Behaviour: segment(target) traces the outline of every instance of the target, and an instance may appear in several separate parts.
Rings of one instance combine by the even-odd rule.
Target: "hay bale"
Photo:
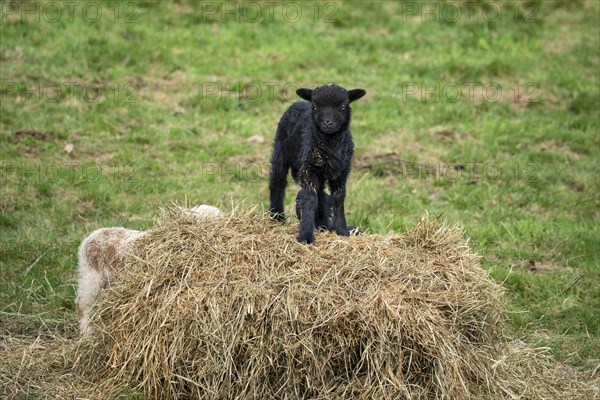
[[[92,317],[92,332],[80,341],[75,365],[107,388],[126,385],[152,398],[359,398],[420,399],[443,398],[504,398],[523,387],[518,381],[513,387],[499,387],[511,382],[497,344],[502,342],[504,312],[500,289],[479,266],[478,257],[470,251],[459,228],[446,228],[425,217],[416,228],[401,236],[364,235],[346,238],[319,232],[315,246],[297,244],[294,226],[274,224],[260,214],[237,215],[201,223],[175,208],[164,214],[150,232],[132,242],[115,269],[113,284],[103,295]]]

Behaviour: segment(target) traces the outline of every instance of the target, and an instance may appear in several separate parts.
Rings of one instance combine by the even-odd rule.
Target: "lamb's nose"
[[[333,122],[328,120],[325,120],[324,123],[327,127],[328,126],[332,125]]]

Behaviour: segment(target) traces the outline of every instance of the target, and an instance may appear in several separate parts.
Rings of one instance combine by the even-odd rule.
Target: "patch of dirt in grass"
[[[557,34],[555,39],[547,41],[544,47],[548,52],[555,54],[562,54],[567,53],[572,51],[578,43],[578,41],[574,40],[570,34],[569,36],[570,27],[566,26],[562,26],[558,29],[560,33]]]
[[[13,132],[13,136],[18,139],[25,137],[30,137],[42,141],[55,141],[59,138],[53,133],[49,132],[44,132],[33,130],[24,130],[20,131]]]
[[[179,70],[169,75],[139,77],[139,76],[129,78],[128,82],[131,86],[139,95],[142,100],[148,103],[159,105],[178,114],[183,114],[188,110],[181,104],[189,97],[188,90],[188,78],[185,72]],[[131,95],[135,96],[135,92]]]
[[[568,143],[554,140],[555,139],[546,140],[536,145],[540,150],[564,156],[576,160],[581,160],[581,155],[571,149]]]
[[[285,56],[281,54],[272,52],[266,52],[268,53],[261,54],[260,53],[258,57],[262,60],[273,62],[281,62],[285,60]]]
[[[411,165],[422,164],[423,168],[433,169],[447,166],[445,159],[445,149],[450,145],[457,143],[470,143],[477,144],[478,140],[469,134],[441,126],[435,126],[425,135],[428,139],[424,141],[422,136],[415,133],[405,132],[399,132],[381,136],[365,147],[354,158],[354,164],[356,168],[370,168],[375,165],[388,164],[400,165],[406,163]]]
[[[402,160],[410,160],[414,162],[435,163],[442,159],[443,153],[440,146],[430,144],[421,140],[416,132],[399,131],[391,134],[384,135],[376,139],[369,145],[363,148],[357,156],[372,154],[391,153],[395,153],[399,155]]]
[[[442,126],[435,126],[430,129],[429,132],[432,135],[433,139],[438,141],[443,144],[451,144],[459,142],[462,143],[468,143],[479,144],[479,142],[471,135],[465,132],[462,132],[455,130]]]
[[[387,175],[386,171],[393,174],[400,174],[406,178],[421,180],[442,179],[447,176],[453,178],[457,176],[466,176],[463,165],[450,163],[446,161],[445,149],[455,143],[472,143],[476,146],[479,141],[466,132],[461,132],[442,126],[436,126],[429,129],[428,133],[422,134],[403,132],[383,136],[377,139],[354,157],[353,164],[354,168],[369,170],[378,175]],[[472,171],[469,176],[475,176]]]
[[[222,167],[229,171],[236,172],[247,178],[261,179],[269,177],[270,169],[270,162],[266,150],[263,154],[240,155],[240,154],[229,156],[227,163]]]
[[[553,213],[553,211],[541,206],[542,205],[536,204],[519,204],[519,207],[524,208],[526,208],[528,212],[534,214],[543,219],[549,221],[553,221],[555,218],[555,213]]]
[[[179,14],[184,14],[193,13],[194,9],[191,5],[189,1],[176,1],[172,3],[174,8],[175,12]]]
[[[471,92],[467,92],[467,101],[475,104],[488,103],[496,103],[503,102],[518,110],[526,108],[534,104],[541,103],[547,106],[561,106],[560,101],[558,97],[535,82],[519,82],[515,83],[505,82],[500,82],[496,85],[487,87],[483,86],[474,86]]]
[[[521,189],[516,189],[509,195],[502,196],[502,202],[504,206],[514,210],[519,210],[522,214],[524,218],[540,218],[550,222],[555,221],[557,216],[555,210],[543,206],[535,202],[524,200],[522,197]]]
[[[568,186],[573,190],[580,193],[587,192],[589,191],[588,187],[585,182],[580,181],[582,180],[574,179],[569,179],[567,182]]]
[[[551,273],[561,268],[559,263],[555,261],[551,260],[542,260],[538,261],[532,260],[528,260],[525,265],[527,271],[533,274],[544,274]]]
[[[557,9],[545,17],[544,22],[548,26],[558,27],[549,31],[552,36],[546,38],[544,50],[553,55],[560,54],[562,55],[573,52],[582,40],[590,40],[581,29],[582,24],[581,17],[582,13],[575,13],[571,10],[567,9]],[[586,10],[590,15],[594,14],[598,15],[597,0],[591,0],[589,1],[579,2],[576,7]]]
[[[391,36],[391,32],[387,28],[383,27],[372,26],[367,29],[367,33],[371,35],[382,37],[386,38]]]
[[[97,151],[86,152],[83,150],[79,152],[74,151],[73,159],[82,161],[86,160],[104,166],[110,166],[114,158],[118,154],[115,152],[95,152]]]

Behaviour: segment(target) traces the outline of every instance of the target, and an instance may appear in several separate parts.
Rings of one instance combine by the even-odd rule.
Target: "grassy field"
[[[295,98],[294,88],[334,82],[348,88],[365,88],[368,95],[353,106],[353,132],[356,150],[346,205],[348,222],[374,233],[401,232],[415,224],[424,212],[462,225],[490,274],[506,288],[512,335],[551,349],[555,356],[582,369],[594,370],[600,361],[599,107],[600,5],[597,1],[477,2],[329,2],[253,3],[128,1],[119,3],[82,2],[70,6],[61,2],[2,2],[0,57],[0,336],[35,336],[42,332],[74,333],[76,321],[74,309],[76,252],[79,242],[92,230],[104,226],[149,227],[158,207],[175,202],[220,204],[225,210],[236,204],[269,206],[267,180],[271,145],[278,119]],[[291,185],[287,197],[288,211],[298,188]]]

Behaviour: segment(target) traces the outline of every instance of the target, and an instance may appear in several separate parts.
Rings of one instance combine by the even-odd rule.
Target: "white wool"
[[[80,263],[79,266],[79,279],[78,292],[76,301],[79,320],[79,328],[82,332],[86,331],[89,323],[89,314],[103,285],[102,282],[107,279],[100,273],[93,270],[87,265]]]
[[[143,236],[144,232],[122,228],[103,228],[95,231],[85,238],[79,248],[78,255],[78,262],[79,282],[76,302],[79,319],[79,326],[81,331],[85,331],[89,323],[89,315],[101,290],[109,285],[114,260],[120,256],[128,243],[137,238]]]
[[[191,213],[197,214],[197,216],[204,218],[219,218],[223,216],[223,214],[220,209],[209,205],[198,205],[188,210]]]

